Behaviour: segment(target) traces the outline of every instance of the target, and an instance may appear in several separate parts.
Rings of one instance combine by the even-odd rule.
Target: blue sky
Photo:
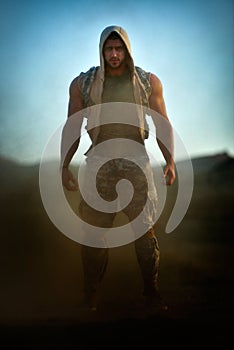
[[[68,90],[71,80],[81,72],[88,70],[91,66],[99,64],[98,42],[101,31],[108,25],[116,24],[124,27],[130,37],[135,64],[154,73],[161,79],[164,89],[164,96],[169,117],[176,131],[180,135],[190,157],[226,152],[234,156],[233,59],[233,4],[231,0],[197,1],[158,0],[130,1],[132,0],[106,1],[50,1],[22,1],[1,1],[0,8],[1,52],[1,70],[0,89],[1,93],[0,116],[1,120],[0,139],[0,154],[24,162],[38,162],[49,138],[66,119],[68,99]]]

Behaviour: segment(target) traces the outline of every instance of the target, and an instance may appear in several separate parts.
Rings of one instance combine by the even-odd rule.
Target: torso
[[[135,103],[132,81],[131,76],[129,72],[128,72],[120,76],[107,76],[104,83],[102,99],[102,103],[109,103],[122,102],[122,104],[115,105],[107,109],[104,105],[101,115],[101,122],[105,120],[106,123],[110,120],[120,120],[120,123],[113,123],[102,125],[98,136],[97,143],[114,138],[120,138],[131,139],[138,142],[142,143],[142,139],[139,131],[139,127],[134,126],[134,121],[136,117],[136,112],[129,114],[125,103]],[[121,118],[122,118],[130,124],[121,124]],[[131,112],[134,110],[131,108]]]
[[[133,103],[135,102],[134,98],[133,87],[130,73],[128,72],[127,72],[120,76],[106,76],[105,79],[103,89],[102,99],[102,103],[113,102],[124,102]]]

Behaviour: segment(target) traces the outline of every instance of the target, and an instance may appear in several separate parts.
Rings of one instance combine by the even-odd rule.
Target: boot
[[[91,309],[89,310],[94,312],[97,311],[97,291],[95,290],[91,290],[93,291],[86,291],[85,294],[85,304],[89,307],[87,308]]]
[[[85,302],[91,311],[97,311],[97,291],[98,287],[104,276],[106,269],[108,261],[108,248],[97,248],[82,246],[82,261],[83,265],[84,283],[84,294]]]
[[[158,244],[153,227],[146,233],[142,237],[135,241],[135,247],[137,258],[142,275],[144,284],[144,289],[143,294],[145,298],[145,304],[147,308],[153,311],[167,310],[168,308],[161,296],[159,292],[158,283],[158,276],[160,253]]]
[[[166,311],[168,310],[168,306],[163,299],[159,291],[159,290],[158,286],[149,286],[149,284],[145,283],[144,291],[143,294],[145,298],[145,305],[146,309],[150,314],[154,314],[162,311]]]

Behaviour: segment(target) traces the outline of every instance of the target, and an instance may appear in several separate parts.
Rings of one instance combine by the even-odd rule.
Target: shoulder
[[[150,74],[152,73],[145,71],[147,70],[142,69],[141,67],[135,66],[135,69],[137,73],[141,80],[145,81],[149,81],[150,77]]]
[[[89,69],[89,70],[85,72],[81,72],[74,80],[72,83],[72,84],[77,85],[78,88],[80,92],[85,103],[87,103],[89,99],[89,95],[91,87],[96,76],[97,70],[98,72],[99,67],[94,66]]]
[[[150,73],[150,84],[153,92],[154,91],[156,93],[161,93],[162,91],[162,87],[163,89],[161,81],[158,76],[157,77],[154,73]]]
[[[81,86],[85,84],[93,77],[95,77],[96,71],[97,71],[99,67],[97,67],[93,66],[88,70],[84,72],[83,71],[71,81],[70,86],[70,88],[83,87]]]
[[[150,74],[152,73],[145,71],[147,70],[142,69],[141,67],[135,66],[135,69],[138,76],[140,80],[144,87],[144,89],[148,96],[150,96],[152,88],[151,89],[150,78]]]
[[[74,78],[73,79],[70,83],[69,89],[72,90],[79,88],[78,87],[78,76]]]
[[[148,96],[158,96],[162,95],[163,88],[162,85],[161,81],[157,75],[151,72],[149,72],[145,70],[140,67],[136,66],[135,68],[138,75],[143,85]]]
[[[85,72],[82,72],[77,76],[70,82],[69,90],[70,98],[75,98],[80,97],[86,104],[89,98],[89,93],[97,71],[99,67],[94,66]]]
[[[89,69],[89,70],[85,72],[81,72],[76,79],[77,79],[78,84],[80,85],[84,83],[84,84],[88,82],[89,80],[94,78],[99,67],[94,66]]]
[[[160,79],[154,73],[150,72],[149,72],[145,70],[140,67],[136,66],[135,68],[137,72],[137,73],[142,80],[148,80],[151,86],[151,87],[155,87],[159,88],[162,87],[162,84]]]
[[[78,77],[75,77],[71,82],[69,88],[69,93],[71,98],[77,97],[77,95],[80,95],[80,91],[78,83]]]

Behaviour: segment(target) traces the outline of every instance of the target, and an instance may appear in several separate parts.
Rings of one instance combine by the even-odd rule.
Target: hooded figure
[[[83,117],[87,117],[87,129],[92,142],[91,148],[86,153],[86,162],[87,170],[84,177],[86,185],[89,202],[82,198],[80,203],[79,214],[83,222],[90,225],[84,225],[87,231],[84,236],[95,240],[97,228],[111,228],[117,211],[103,211],[91,205],[95,202],[94,192],[99,192],[98,203],[104,199],[108,205],[116,199],[116,185],[121,179],[125,178],[133,184],[134,196],[127,206],[122,209],[131,223],[134,234],[142,224],[146,230],[140,232],[134,241],[137,259],[142,273],[144,294],[146,299],[154,302],[161,307],[164,307],[158,289],[159,248],[154,230],[157,208],[157,195],[152,171],[147,153],[144,146],[144,141],[147,136],[145,118],[150,106],[150,98],[155,110],[167,117],[162,96],[160,82],[156,76],[134,65],[129,38],[125,30],[118,26],[109,26],[102,31],[99,44],[100,56],[100,66],[90,68],[86,73],[82,72],[72,81],[70,89],[69,111],[68,116],[73,115],[78,111],[82,111],[78,120],[80,130]],[[84,276],[84,290],[87,303],[91,309],[96,310],[97,288],[104,275],[108,260],[108,245],[82,244],[82,257]],[[63,168],[62,172],[63,184],[68,190],[78,189],[75,179],[68,167],[71,160],[79,145],[79,140],[76,142],[62,159]],[[122,139],[131,139],[126,145],[137,144],[143,152],[135,153],[135,162],[124,156],[115,156],[115,151],[124,148]],[[169,174],[171,184],[174,180],[174,165],[172,155],[159,144],[161,150],[167,163],[166,174]],[[95,167],[95,162],[103,156],[94,151],[101,145],[112,156],[100,167]],[[134,107],[131,117],[137,120],[137,124],[126,123],[125,116],[121,109],[123,103]],[[61,150],[69,137],[65,127],[63,133]],[[126,225],[123,225],[123,230],[114,231],[116,240],[123,232],[126,237]],[[117,72],[111,60],[114,56],[113,51],[116,56]],[[95,185],[91,187],[93,173],[95,173]],[[112,114],[119,118],[112,123]],[[109,104],[110,108],[105,115],[105,108]],[[116,53],[119,44],[121,54]],[[115,111],[115,107],[119,103],[120,108]],[[102,122],[107,116],[107,124]],[[111,55],[107,53],[106,49],[111,50]],[[103,141],[109,142],[107,147]],[[123,150],[129,151],[128,146]],[[169,139],[172,139],[169,132]],[[118,143],[114,142],[115,137]],[[142,167],[137,165],[142,163]]]
[[[147,130],[145,115],[149,102],[149,97],[151,93],[150,74],[138,67],[134,66],[129,39],[125,30],[118,26],[109,26],[102,32],[99,45],[100,57],[100,66],[92,68],[85,73],[81,73],[77,78],[77,82],[86,107],[87,129],[92,142],[91,146],[85,154],[88,158],[86,161],[89,168],[84,179],[88,202],[93,204],[94,208],[100,206],[100,198],[96,196],[95,187],[92,191],[89,183],[93,183],[92,175],[99,166],[99,157],[103,158],[106,154],[113,161],[105,167],[98,170],[97,179],[101,183],[95,186],[107,201],[114,201],[116,183],[121,180],[118,176],[119,167],[124,170],[124,177],[128,178],[128,174],[135,174],[135,179],[131,178],[130,182],[134,183],[135,192],[139,194],[138,203],[132,201],[124,211],[127,216],[133,221],[133,217],[137,216],[136,212],[143,211],[141,223],[137,223],[140,235],[134,229],[135,237],[139,237],[153,226],[157,217],[157,195],[152,170],[149,164],[149,158],[144,146]],[[103,52],[106,43],[109,38],[111,40],[121,39],[126,49],[126,54],[124,63],[127,62],[128,71],[115,77],[108,75]],[[130,154],[136,160],[135,164],[122,160],[114,159],[128,157]],[[136,141],[125,144],[121,141],[116,143],[112,141],[116,139],[128,139]],[[106,222],[104,212],[99,221],[100,226]],[[107,219],[112,225],[112,221],[110,214]],[[87,205],[82,201],[80,209]],[[104,141],[110,141],[106,147]],[[104,144],[103,148],[95,146]],[[91,215],[86,215],[86,221]],[[139,168],[143,169],[140,175]],[[124,236],[127,237],[127,231]]]
[[[101,35],[99,44],[100,66],[90,68],[87,72],[83,73],[83,71],[77,78],[77,82],[86,107],[90,107],[95,105],[99,105],[104,101],[102,100],[103,94],[103,90],[105,79],[105,63],[103,53],[103,48],[106,41],[110,34],[115,33],[119,36],[125,45],[128,55],[128,65],[131,75],[134,99],[132,102],[136,104],[139,129],[142,141],[148,137],[148,126],[145,117],[146,110],[149,110],[149,98],[151,93],[150,74],[139,67],[134,65],[129,38],[125,30],[118,26],[110,26],[105,28]],[[95,119],[97,124],[100,124],[96,121],[100,118],[100,109],[97,107],[89,113],[89,109],[86,110],[87,114],[87,129],[91,131],[92,119]],[[100,129],[96,127],[93,133],[89,132],[93,145],[95,145]]]

